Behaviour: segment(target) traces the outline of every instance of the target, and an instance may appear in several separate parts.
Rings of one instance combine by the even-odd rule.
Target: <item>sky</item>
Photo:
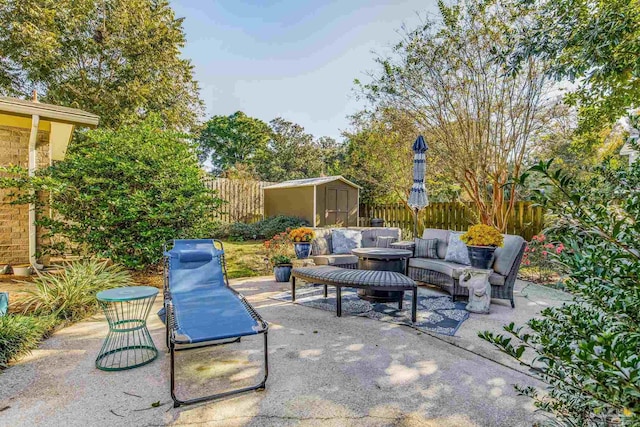
[[[328,136],[341,140],[341,132],[349,127],[348,116],[365,107],[365,100],[356,100],[353,79],[367,80],[366,72],[375,69],[374,52],[386,55],[400,38],[398,31],[404,23],[412,28],[420,22],[419,15],[437,13],[436,0],[343,0],[339,1],[271,0],[170,0],[177,17],[185,17],[183,24],[187,41],[182,55],[192,60],[205,104],[207,119],[213,115],[229,115],[239,110],[267,122],[278,116],[299,124],[316,137]]]

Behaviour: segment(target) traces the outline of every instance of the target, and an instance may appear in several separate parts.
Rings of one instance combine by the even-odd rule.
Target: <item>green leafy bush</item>
[[[284,231],[302,226],[307,226],[310,224],[306,220],[296,217],[280,215],[280,216],[269,217],[257,222],[249,224],[238,222],[222,226],[217,231],[214,237],[221,238],[228,238],[235,241],[254,240],[267,240]]]
[[[565,282],[566,289],[574,295],[574,302],[543,310],[540,317],[530,320],[525,327],[512,324],[505,327],[506,335],[483,332],[481,336],[529,368],[548,384],[547,394],[539,394],[534,388],[519,388],[520,392],[534,399],[536,406],[554,415],[562,424],[567,426],[640,425],[640,315],[638,309],[640,303],[640,161],[636,161],[630,168],[620,170],[606,165],[600,166],[586,182],[577,182],[559,170],[552,170],[551,162],[542,162],[529,170],[541,175],[549,188],[539,192],[540,199],[550,210],[555,225],[547,231],[547,236],[563,245],[564,249],[549,254],[567,270],[569,279]],[[532,358],[525,357],[525,353],[532,353]]]
[[[51,316],[41,317],[37,317],[18,315],[11,315],[0,317],[0,367],[4,368],[12,360],[29,353],[44,338],[52,331],[56,323],[56,319]]]
[[[119,265],[107,265],[106,261],[86,260],[72,264],[59,273],[51,273],[39,274],[33,281],[34,289],[27,289],[29,295],[24,299],[25,313],[32,313],[36,315],[52,316],[62,320],[77,321],[96,311],[97,307],[96,293],[106,289],[132,285],[132,280],[129,272]]]
[[[130,268],[141,269],[157,263],[161,257],[163,243],[174,238],[190,237],[196,225],[218,207],[220,202],[203,183],[203,174],[193,147],[187,141],[185,135],[166,129],[156,115],[140,123],[121,127],[117,130],[99,129],[90,131],[74,140],[65,159],[42,171],[34,178],[29,178],[25,169],[14,168],[10,171],[18,174],[0,180],[0,187],[19,188],[14,203],[25,203],[31,200],[28,190],[45,190],[51,193],[51,206],[57,214],[52,218],[44,217],[38,222],[49,230],[50,237],[62,237],[58,242],[67,240],[88,253],[111,259]]]

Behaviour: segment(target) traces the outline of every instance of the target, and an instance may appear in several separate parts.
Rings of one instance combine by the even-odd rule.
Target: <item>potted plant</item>
[[[12,270],[14,275],[17,276],[29,276],[32,274],[33,270],[31,265],[27,264],[21,264],[13,266],[12,265]]]
[[[477,224],[470,227],[466,234],[461,235],[461,240],[466,243],[471,264],[472,267],[480,269],[489,269],[493,260],[494,253],[497,248],[503,246],[504,239],[502,234],[494,227],[484,224]]]
[[[307,227],[301,227],[291,231],[289,234],[289,238],[293,241],[295,251],[297,259],[305,259],[309,257],[311,250],[311,241],[315,236],[315,235],[312,229]]]
[[[289,233],[285,231],[275,235],[273,238],[264,243],[267,255],[267,260],[273,268],[276,282],[288,282],[290,278],[292,266],[291,261],[291,241],[289,237]]]

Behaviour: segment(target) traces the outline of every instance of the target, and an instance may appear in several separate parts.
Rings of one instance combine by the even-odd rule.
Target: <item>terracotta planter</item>
[[[295,242],[294,245],[295,252],[298,259],[305,259],[309,257],[311,250],[311,243],[307,242]]]
[[[280,265],[276,265],[274,268],[274,273],[276,282],[289,282],[291,274],[292,266],[291,264],[282,264]]]
[[[468,250],[469,257],[472,267],[485,270],[490,268],[494,258],[494,253],[497,248],[493,246],[467,246]]]

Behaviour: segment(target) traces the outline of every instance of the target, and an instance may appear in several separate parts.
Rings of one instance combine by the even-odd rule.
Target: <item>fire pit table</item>
[[[383,248],[357,248],[352,250],[352,254],[358,256],[358,269],[363,270],[390,271],[406,274],[406,261],[413,255],[412,251],[403,249]],[[369,289],[358,289],[358,296],[362,299],[374,302],[387,302],[398,301],[403,298],[403,292],[393,291],[384,291]]]

